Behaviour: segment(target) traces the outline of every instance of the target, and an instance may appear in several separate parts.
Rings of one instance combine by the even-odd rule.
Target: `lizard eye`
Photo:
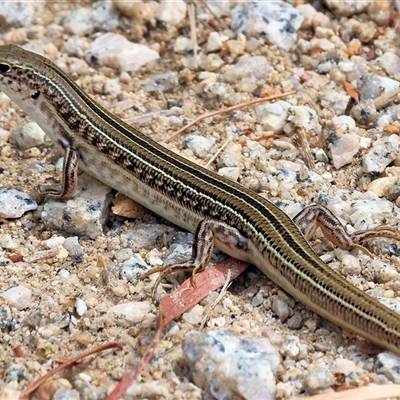
[[[1,64],[0,62],[0,71],[1,73],[5,73],[10,69],[9,65],[5,64]]]
[[[39,97],[40,93],[40,91],[38,91],[34,93],[31,95],[31,98],[35,100],[36,99]]]

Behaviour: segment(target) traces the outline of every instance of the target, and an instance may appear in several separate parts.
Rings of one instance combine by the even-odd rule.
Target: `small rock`
[[[321,12],[317,12],[314,17],[312,21],[312,25],[315,31],[318,27],[329,28],[331,27],[331,18]]]
[[[251,303],[253,307],[256,307],[262,304],[264,300],[264,298],[261,292],[258,292],[252,299]]]
[[[13,136],[16,142],[20,149],[25,150],[33,147],[42,146],[45,142],[45,133],[39,126],[39,125],[33,122],[31,122],[26,124],[16,131],[14,132]]]
[[[206,51],[209,52],[213,52],[218,51],[222,49],[223,42],[219,33],[217,32],[210,32],[207,42],[206,47]]]
[[[219,54],[213,53],[205,54],[201,53],[198,58],[198,63],[199,67],[207,71],[215,71],[219,69],[223,64],[224,66],[224,62],[222,59]],[[189,68],[189,64],[187,67]]]
[[[70,234],[88,237],[93,239],[102,234],[103,227],[108,217],[109,208],[111,200],[112,189],[85,173],[79,176],[78,187],[76,193],[73,198],[65,202],[54,200],[48,200],[44,205],[41,215],[43,222],[47,228]]]
[[[24,193],[12,188],[2,188],[0,191],[0,218],[20,218],[24,214],[29,211],[37,209],[37,204],[31,197]]]
[[[102,91],[103,94],[109,95],[112,97],[116,97],[121,94],[121,87],[118,80],[116,79],[107,79],[104,84]]]
[[[158,267],[164,264],[163,260],[161,258],[152,256],[148,258],[148,263],[149,261],[150,266],[154,267]]]
[[[312,26],[313,19],[317,13],[317,11],[312,5],[308,4],[298,4],[297,8],[301,13],[303,17],[303,20],[301,26],[302,29],[310,29]]]
[[[6,305],[2,305],[1,307],[0,305],[0,330],[2,333],[7,334],[11,331],[13,327],[12,324],[12,320],[13,320],[10,307]]]
[[[320,102],[322,107],[332,111],[334,114],[339,115],[344,114],[348,103],[350,98],[345,92],[335,91],[323,91],[321,94],[321,98]]]
[[[155,18],[156,13],[158,9],[158,3],[154,2],[149,2],[141,0],[130,1],[122,0],[112,0],[113,6],[124,15],[130,18],[136,18],[136,20],[141,20],[149,21]]]
[[[200,325],[202,319],[201,315],[198,315],[191,312],[187,312],[183,314],[182,315],[182,319],[186,322],[192,325]]]
[[[380,0],[378,1],[373,1],[369,3],[368,10],[368,15],[378,26],[385,27],[389,26],[390,22],[395,18],[395,13],[396,13],[395,9],[392,5],[389,0]]]
[[[64,241],[65,241],[65,237],[61,236],[57,236],[59,237],[54,237],[49,239],[45,241],[45,243],[48,249],[55,247],[57,247],[63,245]]]
[[[371,124],[375,124],[378,114],[376,109],[374,100],[371,99],[361,101],[357,104],[351,109],[351,115],[360,125],[367,126]]]
[[[232,17],[231,28],[236,33],[241,33],[245,32],[247,37],[258,37],[265,34],[269,42],[285,50],[289,50],[294,44],[297,38],[296,31],[300,28],[303,18],[301,12],[288,3],[281,1],[276,1],[272,2],[249,2],[239,3],[231,12]]]
[[[224,48],[230,52],[232,54],[237,56],[239,55],[243,55],[244,51],[245,51],[246,43],[245,36],[241,34],[237,36],[242,35],[244,39],[245,40],[228,40],[225,44]]]
[[[356,123],[354,119],[349,116],[343,115],[341,116],[333,117],[331,121],[332,121],[332,126],[339,128],[344,128],[344,125],[350,132],[355,130],[356,128]]]
[[[14,381],[18,383],[26,379],[27,371],[26,367],[22,365],[18,364],[13,364],[5,370],[5,379],[6,383],[10,383],[10,382]]]
[[[135,253],[130,259],[124,262],[122,266],[120,275],[121,279],[125,279],[129,282],[135,282],[139,280],[143,273],[149,270],[149,267],[143,259],[138,253]]]
[[[242,158],[242,146],[238,143],[236,143],[230,142],[225,148],[223,152],[218,158],[218,166],[223,167],[238,167]]]
[[[19,244],[19,243],[12,238],[10,234],[6,233],[1,237],[0,242],[0,247],[2,247],[4,249],[11,250],[15,250],[18,248]]]
[[[168,72],[161,75],[157,75],[151,78],[146,80],[141,86],[143,90],[151,92],[153,91],[166,92],[170,91],[178,85],[177,73],[173,72]]]
[[[278,316],[282,322],[285,322],[287,318],[288,318],[290,314],[290,310],[287,303],[286,303],[284,299],[280,298],[277,296],[275,296],[272,303],[272,309]]]
[[[387,128],[387,124],[391,124],[399,119],[400,111],[400,107],[397,105],[393,105],[395,106],[388,107],[381,111],[379,115],[378,119],[376,123],[378,127],[382,128],[384,132]]]
[[[360,98],[360,101],[362,101],[376,98],[382,94],[382,88],[385,92],[389,92],[398,88],[400,84],[399,82],[386,77],[382,77],[378,75],[374,74],[364,74],[359,77],[357,81],[357,87]]]
[[[256,84],[259,80],[263,82],[267,79],[272,69],[265,56],[255,56],[243,55],[235,65],[226,72],[224,77],[227,82],[236,84],[242,80],[246,80],[249,84],[251,82]]]
[[[400,373],[399,369],[400,361],[400,357],[390,352],[385,352],[377,355],[375,365],[375,373],[382,374],[387,377],[390,381],[400,385]]]
[[[52,400],[79,400],[81,399],[80,394],[77,390],[64,387],[60,387],[54,394],[52,398]]]
[[[354,33],[364,45],[370,42],[375,38],[378,33],[376,25],[371,21],[365,21],[367,22],[363,22],[356,24],[355,25],[353,31]]]
[[[193,234],[187,234],[187,238],[182,240],[182,243],[178,243],[174,244],[173,251],[165,258],[164,263],[166,265],[172,265],[176,263],[184,262],[190,260],[192,254],[193,242]]]
[[[367,63],[365,59],[356,55],[352,57],[353,68],[346,74],[347,78],[348,81],[354,84],[357,84],[357,82],[360,77],[360,76],[364,75],[368,73],[368,68]]]
[[[125,37],[119,34],[109,32],[98,37],[95,40],[92,44],[91,50],[87,51],[85,56],[88,63],[94,62],[102,66],[106,66],[121,71],[136,71],[146,64],[159,58],[159,54],[155,51],[146,46],[128,41]]]
[[[323,149],[317,149],[316,153],[315,151],[315,156],[318,161],[323,163],[326,164],[329,162],[329,161],[328,157]]]
[[[231,4],[230,4],[226,2],[209,2],[211,3],[207,5],[215,16],[218,18],[225,16],[230,16],[231,8]]]
[[[205,137],[197,135],[191,135],[186,138],[183,142],[183,146],[188,148],[193,151],[194,154],[199,158],[204,159],[210,155],[210,150],[216,144],[216,139],[212,137]]]
[[[327,38],[322,38],[314,37],[310,40],[311,48],[314,49],[320,49],[324,51],[334,51],[335,48],[335,44]],[[321,67],[317,69],[319,73],[325,73],[330,72],[325,69],[325,68]],[[328,63],[331,64],[332,66],[332,63]]]
[[[387,197],[391,192],[391,190],[394,186],[399,184],[400,178],[399,176],[391,176],[389,177],[385,177],[374,180],[367,185],[367,190],[374,192],[377,196],[382,197]]]
[[[320,366],[314,367],[310,366],[305,379],[306,384],[311,391],[315,391],[327,388],[335,384],[335,378],[333,374],[325,367]]]
[[[388,265],[384,263],[381,263],[382,268],[375,268],[376,270],[375,279],[377,283],[381,283],[392,282],[399,279],[400,278],[400,274],[394,266]],[[378,260],[373,260],[370,264],[372,268]]]
[[[8,384],[10,385],[3,384],[0,388],[0,400],[4,400],[17,399],[21,398],[21,396],[22,392],[16,389],[15,386],[17,386],[13,383]],[[1,2],[0,5],[1,7]]]
[[[291,398],[295,396],[296,390],[294,386],[292,386],[292,382],[278,382],[276,386],[276,399],[284,399]]]
[[[224,83],[217,82],[210,84],[206,81],[203,81],[203,83],[207,82],[207,85],[205,86],[205,90],[207,94],[208,98],[222,98],[226,95],[227,91],[227,85],[223,84]]]
[[[0,128],[0,144],[5,144],[8,140],[11,135],[10,131],[8,131],[2,128]]]
[[[296,359],[300,352],[300,347],[299,338],[296,336],[289,336],[285,338],[285,340],[280,349],[280,353],[284,356],[289,358]]]
[[[369,2],[360,2],[356,0],[348,1],[350,0],[324,0],[325,3],[334,14],[337,18],[342,17],[348,17],[353,15],[362,13],[367,11]]]
[[[118,14],[112,5],[111,1],[106,0],[94,2],[90,8],[86,7],[77,8],[67,13],[62,19],[61,23],[66,32],[73,34],[80,37],[91,34],[96,30],[101,31],[113,31],[118,25]]]
[[[193,43],[191,39],[183,36],[179,36],[175,39],[174,48],[174,52],[180,54],[184,54],[193,48]]]
[[[400,314],[400,300],[396,298],[390,298],[380,297],[376,297],[376,298],[379,302],[383,304],[387,307],[399,314]]]
[[[374,74],[370,73],[366,74],[360,76],[357,81],[357,87],[360,98],[361,101],[370,99],[374,99],[380,95],[382,91],[382,85],[381,76]]]
[[[376,62],[387,74],[392,75],[396,74],[400,72],[400,57],[395,54],[396,53],[390,52],[386,52],[381,56],[376,59]]]
[[[27,27],[31,27],[32,20],[38,11],[40,13],[37,3],[27,3],[24,1],[0,1],[0,18],[3,22],[2,23],[3,26],[11,26],[16,27],[20,26]]]
[[[61,246],[57,248],[58,250],[55,257],[57,257],[55,258],[61,262],[65,261],[68,257],[68,251],[63,247]],[[51,253],[49,254],[52,254],[52,251],[50,250]],[[34,256],[35,255],[31,256],[34,257]]]
[[[67,250],[68,254],[75,262],[79,263],[83,261],[84,257],[84,253],[82,248],[80,244],[79,243],[77,235],[66,239],[65,240],[63,244],[63,247]]]
[[[75,309],[78,315],[81,316],[88,310],[87,306],[84,300],[78,298],[75,302]]]
[[[143,223],[136,225],[131,229],[122,232],[120,237],[122,246],[127,248],[131,248],[133,252],[137,252],[140,250],[153,248],[156,244],[158,239],[171,230],[173,229],[165,225],[152,223],[153,224],[147,224]]]
[[[285,124],[287,123],[288,117],[288,111],[292,105],[286,101],[280,100],[275,101],[277,102],[269,103],[262,103],[255,106],[255,109],[257,117],[257,122],[261,124],[264,131],[270,130],[277,134],[281,133]]]
[[[121,327],[127,327],[134,326],[142,322],[145,317],[151,310],[151,306],[150,302],[143,301],[143,302],[134,301],[134,302],[123,303],[113,306],[109,308],[108,312],[113,318],[116,324]]]
[[[182,0],[161,0],[156,16],[158,20],[167,24],[173,25],[177,24],[185,18],[187,13],[187,7],[186,3]]]
[[[389,135],[391,136],[386,136],[374,142],[371,150],[363,157],[362,168],[363,172],[376,174],[378,173],[382,173],[389,164],[399,157],[400,153],[400,138],[396,135]]]
[[[333,374],[342,374],[346,376],[347,376],[359,369],[352,360],[347,359],[343,358],[337,358],[334,362],[334,364],[331,371]]]
[[[81,400],[96,400],[105,399],[107,396],[107,388],[102,386],[97,386],[85,380],[79,379],[74,379],[73,384],[74,388],[79,392]]]
[[[12,262],[9,258],[0,256],[0,265],[5,266],[11,264]]]
[[[49,325],[42,326],[38,328],[38,331],[41,336],[41,337],[46,338],[54,337],[60,335],[62,332],[61,327],[54,324],[47,324]]]
[[[133,252],[131,248],[123,248],[121,249],[116,251],[115,255],[115,259],[119,262],[122,263],[128,260],[133,256]]]
[[[32,290],[31,290],[24,286],[17,286],[4,291],[1,295],[8,303],[10,307],[14,307],[19,310],[22,310],[28,307],[32,299]]]
[[[241,168],[239,167],[223,167],[218,170],[218,174],[231,180],[237,182],[240,176],[241,170]]]
[[[206,334],[202,333],[193,333],[186,337],[181,345],[186,361],[190,366],[191,374],[195,383],[203,389],[208,391],[218,400],[239,397],[248,400],[271,400],[275,398],[275,373],[280,363],[280,356],[267,339],[251,337],[240,337],[233,336],[223,331],[211,331]]]
[[[361,272],[361,267],[359,258],[354,257],[350,254],[345,254],[342,259],[340,264],[339,271],[342,275],[346,276],[351,275],[359,275]]]
[[[316,71],[318,74],[323,75],[327,74],[334,70],[334,68],[336,65],[335,61],[331,59],[328,59],[318,64]],[[315,43],[315,41],[309,43],[312,44],[312,48],[320,48],[322,44],[318,43]],[[325,49],[326,52],[329,49]],[[317,39],[320,40],[322,39]]]
[[[321,126],[319,123],[319,119],[315,111],[311,108],[307,106],[293,106],[289,108],[288,113],[289,114],[288,119],[291,123],[283,129],[287,132],[288,129],[291,130],[292,125],[305,128],[307,130],[317,132],[321,131]]]
[[[294,315],[287,320],[287,326],[291,329],[299,329],[302,327],[303,323],[303,318],[299,312],[295,312]]]
[[[383,224],[384,221],[389,219],[393,217],[394,209],[393,203],[385,199],[378,199],[362,200],[353,201],[349,210],[349,216],[350,220],[356,229],[359,230],[367,229],[376,226],[376,224],[380,222]]]
[[[353,157],[357,154],[360,148],[359,138],[357,135],[349,134],[345,134],[335,138],[329,145],[329,147],[331,152],[331,156],[334,167],[338,169],[345,165],[350,163],[353,161]]]
[[[86,278],[91,279],[97,279],[101,276],[102,270],[102,268],[95,265],[89,265],[85,271],[85,274]],[[99,260],[98,261],[99,263]]]

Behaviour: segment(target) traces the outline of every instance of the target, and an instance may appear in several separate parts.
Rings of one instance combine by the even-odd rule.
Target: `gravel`
[[[188,6],[184,1],[134,2],[108,0],[85,4],[73,2],[0,2],[0,44],[14,43],[49,57],[100,104],[159,142],[201,114],[260,97],[297,89],[297,94],[272,103],[267,103],[208,118],[165,146],[203,166],[229,137],[230,141],[210,168],[259,192],[293,217],[306,205],[316,202],[329,206],[350,232],[380,225],[400,226],[399,198],[400,155],[398,94],[382,103],[381,97],[398,89],[400,75],[396,8],[390,2],[325,1],[325,8],[274,1],[274,8],[261,3],[209,2],[213,15],[205,8],[196,8],[197,53],[194,47],[189,24]],[[137,220],[114,215],[109,208],[115,192],[84,174],[79,175],[78,194],[68,202],[38,201],[38,187],[60,181],[60,160],[47,138],[6,96],[0,93],[0,301],[1,357],[4,373],[0,378],[0,399],[17,398],[25,388],[54,365],[53,361],[109,341],[124,342],[124,350],[106,352],[87,361],[84,369],[73,367],[67,375],[59,376],[42,386],[41,393],[55,399],[104,399],[120,379],[137,363],[152,338],[158,307],[150,301],[154,278],[143,282],[137,279],[147,268],[190,258],[193,237],[149,212]],[[241,390],[243,399],[260,389],[268,391],[263,398],[278,398],[332,392],[339,387],[333,378],[342,373],[345,387],[399,382],[397,357],[388,352],[372,357],[357,350],[354,340],[288,296],[259,271],[252,269],[236,280],[219,303],[210,311],[207,306],[217,297],[215,293],[169,325],[152,362],[128,392],[127,398],[203,399],[206,392]],[[380,250],[373,260],[357,251],[336,250],[319,233],[310,241],[320,256],[354,285],[393,307],[398,307],[400,277],[395,248],[390,241],[377,241],[371,249]],[[237,373],[230,388],[225,384],[226,372],[215,348],[216,341],[226,348],[239,344],[245,349],[232,354],[258,349],[245,369],[253,379],[250,387],[241,384],[240,358],[229,358]],[[262,343],[267,340],[274,355],[265,388],[257,379],[257,371],[265,371]],[[303,129],[316,164],[315,171],[305,166],[304,152],[294,132]],[[214,369],[196,371],[200,351]],[[360,102],[354,105],[352,87],[360,94]],[[259,139],[272,132],[283,136],[267,140]],[[215,345],[204,348],[193,339]],[[223,256],[215,252],[212,261],[217,263]]]

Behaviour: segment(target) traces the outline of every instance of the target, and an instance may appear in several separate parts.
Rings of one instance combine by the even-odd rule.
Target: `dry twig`
[[[228,144],[232,139],[232,136],[231,136],[226,139],[226,140],[220,147],[216,153],[212,156],[210,160],[206,163],[205,168],[208,168],[214,161],[223,150]]]
[[[201,121],[207,118],[211,117],[241,108],[252,105],[260,103],[278,99],[292,95],[298,92],[294,90],[288,92],[259,99],[252,100],[247,102],[236,105],[223,109],[222,109],[205,114],[195,119],[162,141],[165,143],[167,143],[180,134],[189,128]]]
[[[21,395],[21,399],[25,398],[37,389],[46,381],[60,371],[74,364],[78,361],[83,358],[102,351],[113,348],[122,348],[122,343],[116,342],[110,342],[104,344],[88,350],[70,359],[47,373],[47,374],[40,378],[24,391]]]
[[[188,5],[188,12],[190,24],[191,36],[192,43],[194,56],[194,66],[197,71],[198,65],[198,56],[197,58],[198,47],[196,29],[195,9],[194,4],[193,5],[192,3]]]

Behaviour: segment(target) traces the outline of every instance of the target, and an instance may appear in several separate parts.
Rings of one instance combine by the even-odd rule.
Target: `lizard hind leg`
[[[157,288],[163,279],[171,273],[178,271],[192,271],[192,285],[195,286],[195,275],[199,272],[203,271],[208,265],[211,258],[214,246],[225,252],[231,256],[244,261],[248,261],[248,239],[243,236],[237,229],[233,228],[227,224],[219,221],[206,219],[200,222],[195,232],[191,259],[186,262],[180,263],[154,268],[142,275],[141,280],[155,273],[159,272],[160,274],[155,283],[152,295],[154,301]]]
[[[357,231],[352,234],[348,234],[338,218],[328,209],[322,205],[314,204],[303,209],[294,219],[294,221],[306,238],[309,239],[319,227],[327,239],[336,246],[344,250],[351,250],[356,248],[362,251],[373,259],[372,253],[361,244],[367,241],[376,238],[388,238],[400,241],[400,232],[394,228],[389,226],[381,226],[362,231]]]

